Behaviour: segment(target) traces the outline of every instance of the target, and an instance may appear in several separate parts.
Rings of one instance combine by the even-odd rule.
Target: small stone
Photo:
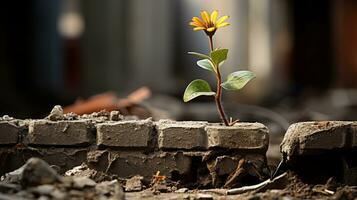
[[[142,180],[145,179],[141,176],[135,176],[131,178],[126,181],[125,190],[125,191],[129,192],[136,191],[141,191],[143,188]]]
[[[50,195],[55,189],[56,188],[52,185],[44,184],[46,185],[40,185],[32,189],[31,190],[31,191],[41,195]]]
[[[109,119],[112,121],[119,121],[123,119],[123,116],[119,113],[121,112],[114,110],[116,111],[112,111],[111,110]]]
[[[63,110],[61,106],[59,105],[55,105],[57,106],[54,106],[50,113],[46,118],[47,119],[52,120],[50,121],[54,121],[63,120],[64,119]]]
[[[119,183],[116,183],[114,187],[114,193],[112,197],[111,196],[110,200],[125,200],[125,194],[122,187],[121,187]]]
[[[20,176],[21,178],[21,185],[25,187],[32,186],[34,186],[46,184],[53,184],[53,183],[61,181],[61,177],[57,174],[55,170],[54,170],[44,161],[38,158],[30,158],[26,163]]]
[[[197,194],[195,198],[193,199],[198,200],[213,200],[213,196],[209,194]]]
[[[13,120],[14,118],[7,115],[4,115],[2,118],[2,120],[7,121]]]
[[[188,192],[188,188],[181,188],[175,191],[177,193],[184,193]]]
[[[67,194],[63,192],[61,192],[61,191],[57,189],[55,190],[51,193],[51,196],[55,199],[61,200],[65,200],[68,199],[67,196]]]
[[[15,184],[7,183],[0,182],[0,193],[13,193],[15,191],[19,191],[21,189],[20,185]]]
[[[50,200],[50,198],[46,196],[41,196],[37,199],[40,200]]]
[[[95,176],[96,172],[94,169],[90,169],[87,165],[88,164],[83,163],[79,166],[73,167],[73,168],[65,172],[65,176],[83,177],[92,178]]]
[[[1,177],[1,181],[3,181],[5,183],[11,183],[20,184],[22,176],[23,171],[25,167],[25,165],[24,165],[19,168],[11,172],[7,173],[3,176]]]
[[[74,177],[73,180],[73,187],[79,189],[81,189],[87,187],[94,187],[96,184],[96,182],[89,178],[85,177]]]
[[[96,192],[100,194],[107,195],[113,192],[114,190],[115,185],[118,184],[119,184],[117,180],[112,180],[114,181],[104,181],[100,183],[99,183],[95,186]]]
[[[3,200],[28,200],[28,198],[24,198],[17,195],[4,194],[0,193],[0,199]]]

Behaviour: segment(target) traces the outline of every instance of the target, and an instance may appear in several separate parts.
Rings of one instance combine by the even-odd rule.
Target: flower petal
[[[211,17],[211,21],[214,25],[215,24],[218,16],[218,12],[219,11],[215,10],[211,13],[210,19]]]
[[[216,27],[217,28],[224,27],[230,25],[228,22],[222,22],[224,23],[217,24]]]
[[[198,27],[202,27],[202,25],[196,22],[191,21],[189,24],[189,25]]]
[[[197,23],[201,25],[199,26],[204,26],[204,22],[199,18],[198,17],[194,17],[193,16],[192,21]]]
[[[201,15],[203,20],[204,20],[205,25],[209,25],[210,21],[210,17],[207,11],[201,11]]]
[[[206,30],[209,32],[211,32],[215,30],[217,28],[215,27],[211,27]]]
[[[230,17],[228,16],[223,16],[221,17],[217,20],[216,25],[220,25],[219,24],[224,22],[225,21]]]
[[[195,31],[204,30],[206,28],[204,27],[195,27],[193,30]]]

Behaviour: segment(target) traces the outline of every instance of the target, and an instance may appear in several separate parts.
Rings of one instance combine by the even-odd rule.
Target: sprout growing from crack
[[[214,49],[213,38],[214,35],[218,29],[226,26],[231,25],[226,21],[230,16],[223,16],[218,19],[218,11],[214,10],[210,15],[207,11],[200,12],[202,19],[197,17],[193,17],[190,25],[194,27],[193,30],[198,31],[203,30],[208,37],[210,49],[209,55],[204,54],[195,52],[188,52],[188,53],[202,59],[197,61],[197,65],[202,68],[211,72],[215,75],[217,83],[216,84],[216,92],[212,91],[211,87],[207,81],[200,79],[193,80],[187,87],[184,93],[183,98],[184,102],[187,102],[199,96],[214,96],[218,112],[222,121],[226,126],[230,126],[234,124],[237,120],[233,122],[232,120],[228,121],[227,117],[224,111],[221,101],[222,92],[222,88],[229,90],[239,90],[243,88],[247,83],[255,77],[253,73],[249,71],[237,71],[232,73],[228,75],[226,81],[222,83],[222,79],[220,67],[222,66],[224,62],[227,58],[228,53],[228,49]]]

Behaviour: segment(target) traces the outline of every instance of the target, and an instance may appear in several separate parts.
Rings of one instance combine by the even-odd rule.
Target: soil
[[[220,189],[194,190],[181,189],[168,193],[159,192],[152,187],[140,192],[126,193],[126,197],[129,199],[243,199],[256,200],[263,199],[269,200],[282,199],[286,200],[305,199],[326,199],[337,200],[341,199],[346,200],[357,200],[357,186],[350,186],[338,184],[332,178],[325,184],[320,184],[322,185],[304,183],[294,172],[288,172],[287,176],[288,184],[281,189],[269,189],[265,191],[254,191],[236,195],[225,195],[226,189]]]

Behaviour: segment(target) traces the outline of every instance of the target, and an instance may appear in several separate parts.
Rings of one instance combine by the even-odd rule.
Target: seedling
[[[226,26],[231,25],[226,21],[230,16],[223,16],[218,19],[218,11],[214,10],[210,15],[207,11],[200,12],[202,19],[197,17],[193,17],[190,25],[194,27],[193,30],[196,31],[203,30],[208,38],[210,50],[209,55],[204,54],[195,52],[188,52],[188,53],[202,59],[197,61],[197,65],[202,68],[209,71],[215,75],[217,83],[216,84],[216,92],[212,91],[211,87],[207,81],[200,79],[193,80],[187,87],[184,93],[183,98],[184,102],[187,102],[199,96],[214,96],[218,112],[223,123],[227,126],[233,125],[236,121],[228,120],[224,111],[221,101],[222,92],[222,88],[229,90],[239,90],[243,88],[247,83],[256,76],[250,71],[237,71],[232,73],[228,75],[226,81],[222,83],[222,79],[220,67],[222,66],[224,62],[227,58],[228,53],[228,49],[214,49],[213,38],[214,35],[218,29]]]

